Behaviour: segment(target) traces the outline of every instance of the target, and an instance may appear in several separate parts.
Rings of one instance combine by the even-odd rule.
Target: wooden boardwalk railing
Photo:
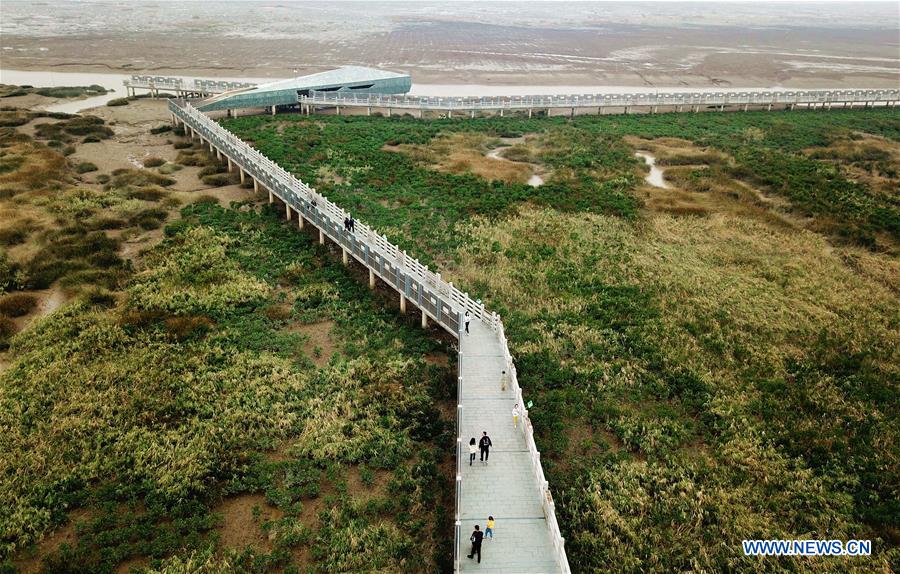
[[[501,361],[511,376],[511,393],[522,409],[522,430],[530,471],[525,479],[529,484],[519,485],[537,501],[546,521],[547,546],[560,573],[570,574],[562,536],[555,515],[555,508],[548,484],[544,476],[528,412],[525,408],[502,322],[496,313],[488,312],[482,303],[473,299],[388,240],[365,223],[357,222],[355,232],[345,232],[343,222],[348,213],[183,100],[169,100],[173,123],[183,126],[192,139],[197,137],[218,155],[226,158],[230,168],[235,167],[240,171],[242,183],[249,174],[257,191],[261,185],[268,191],[270,203],[276,197],[284,203],[288,220],[296,219],[301,229],[308,223],[318,229],[320,243],[324,243],[326,236],[342,248],[345,264],[351,256],[369,269],[370,286],[374,286],[375,276],[399,292],[401,309],[410,301],[420,309],[424,326],[430,318],[455,337],[460,338],[463,313],[468,310],[473,320],[493,333]],[[464,456],[461,435],[462,399],[458,398],[457,445],[457,489],[455,562],[456,570],[460,570],[460,548],[465,542],[461,530],[461,491],[463,479],[460,467]],[[460,372],[460,396],[464,395],[463,386],[470,374],[473,379],[484,374]],[[514,522],[505,527],[505,536],[517,536]],[[486,477],[468,479],[488,481]],[[495,563],[495,570],[503,566]]]
[[[573,116],[576,110],[594,109],[601,113],[607,108],[646,109],[656,111],[660,108],[676,111],[701,111],[711,109],[739,108],[745,111],[751,108],[772,110],[773,106],[830,109],[834,107],[875,106],[895,106],[900,99],[900,89],[832,89],[828,90],[767,90],[630,93],[540,95],[467,97],[448,97],[370,94],[356,94],[337,92],[314,92],[307,96],[298,96],[298,104],[308,113],[318,107],[376,108],[420,111],[459,112],[500,111],[524,111],[560,109],[571,110]]]

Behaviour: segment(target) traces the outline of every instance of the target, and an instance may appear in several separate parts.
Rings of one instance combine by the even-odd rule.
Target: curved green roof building
[[[323,92],[398,94],[407,93],[411,87],[411,79],[410,75],[358,66],[346,66],[338,69],[260,85],[227,91],[197,103],[194,107],[203,111],[294,105],[298,103],[298,96],[309,95],[312,91]]]

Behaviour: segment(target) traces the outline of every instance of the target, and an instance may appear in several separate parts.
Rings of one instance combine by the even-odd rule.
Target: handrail
[[[496,313],[487,311],[483,304],[442,279],[439,273],[435,273],[366,224],[358,221],[354,234],[341,233],[346,212],[258,151],[183,100],[169,100],[169,108],[175,118],[179,118],[213,145],[224,149],[226,156],[316,226],[370,269],[407,296],[414,292],[419,309],[431,316],[454,336],[460,338],[461,318],[465,310],[497,333],[517,401],[522,407],[523,429],[534,475],[538,485],[538,492],[560,569],[563,574],[570,574],[564,543],[555,514],[555,507],[540,461],[540,454],[535,444],[532,425],[525,406],[502,322]],[[457,409],[457,477],[455,536],[456,544],[454,552],[455,568],[459,570],[461,460],[463,453],[460,433],[462,410],[458,384]],[[442,311],[447,306],[451,312]]]
[[[900,101],[900,90],[896,89],[825,89],[821,90],[736,91],[722,92],[718,91],[588,94],[462,97],[445,97],[325,92],[314,92],[306,96],[298,96],[298,103],[312,105],[393,107],[411,109],[457,110],[494,109],[561,108],[611,106],[706,105],[741,105],[848,103],[890,103]]]

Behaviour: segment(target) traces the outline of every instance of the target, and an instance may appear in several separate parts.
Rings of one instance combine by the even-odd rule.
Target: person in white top
[[[518,422],[520,413],[520,410],[518,404],[515,404],[515,405],[512,410],[513,421],[514,423],[514,428],[517,429]]]
[[[466,310],[465,313],[464,317],[465,331],[466,334],[469,334],[470,314],[468,310]]]
[[[476,438],[472,437],[469,443],[470,466],[472,466],[475,459],[477,449],[476,446]]]

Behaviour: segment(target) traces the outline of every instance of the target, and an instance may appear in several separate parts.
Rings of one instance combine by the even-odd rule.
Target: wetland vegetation
[[[531,411],[573,569],[579,572],[761,571],[856,572],[897,569],[898,553],[898,264],[898,172],[900,115],[887,109],[822,113],[760,113],[431,121],[396,118],[265,116],[225,120],[230,129],[502,314]],[[0,342],[0,466],[0,572],[250,572],[448,571],[452,561],[454,348],[450,342],[398,313],[392,295],[368,289],[362,276],[259,201],[222,202],[239,185],[235,175],[178,130],[152,129],[173,145],[128,169],[88,168],[78,150],[116,135],[104,120],[7,109],[0,120]],[[749,560],[739,554],[741,538],[872,538],[872,559]],[[669,190],[644,185],[645,165],[634,151],[649,150],[665,169]],[[129,248],[129,238],[148,234],[157,240],[139,253]],[[46,302],[48,293],[64,293],[60,310]],[[534,173],[545,179],[537,188],[527,184]]]
[[[898,291],[900,115],[890,109],[823,113],[755,113],[442,121],[348,117],[248,117],[224,120],[224,125],[411,252],[438,266],[445,277],[480,297],[503,316],[544,455],[573,569],[580,572],[706,570],[865,571],[896,566],[898,558],[898,349],[900,345]],[[805,538],[872,538],[877,552],[871,561],[786,559],[762,563],[736,552],[742,538]],[[531,189],[516,172],[486,169],[483,157],[508,138],[519,138],[510,159],[532,162],[547,175],[544,185]],[[671,190],[645,186],[638,150],[651,150],[668,172]]]

